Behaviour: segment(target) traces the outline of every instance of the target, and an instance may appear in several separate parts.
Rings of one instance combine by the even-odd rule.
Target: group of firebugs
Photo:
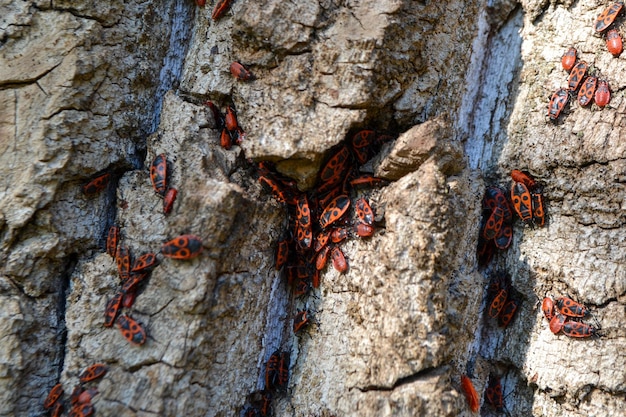
[[[548,108],[548,117],[552,120],[557,120],[569,101],[569,97],[578,90],[577,99],[579,104],[584,107],[594,101],[598,107],[602,108],[609,104],[611,96],[610,88],[607,80],[601,79],[594,75],[586,76],[590,66],[583,60],[577,62],[577,49],[571,46],[561,58],[561,63],[564,70],[569,72],[568,88],[559,88],[551,97]],[[613,24],[616,18],[623,10],[624,2],[616,2],[611,5],[600,14],[596,20],[594,26],[595,32],[599,34],[605,33],[607,50],[615,57],[619,56],[623,50],[623,42],[620,34]]]
[[[144,326],[127,314],[120,314],[123,309],[131,309],[137,296],[145,287],[151,272],[159,263],[158,254],[151,252],[143,254],[133,261],[129,247],[121,244],[121,229],[114,225],[109,228],[106,241],[106,252],[115,260],[120,280],[119,290],[107,301],[104,316],[103,327],[111,327],[116,323],[122,336],[132,345],[141,346],[146,342],[147,336]],[[102,364],[97,364],[88,368],[80,377],[81,385],[76,386],[70,398],[70,417],[86,417],[95,413],[90,399],[98,392],[95,388],[84,390],[82,384],[103,376],[108,368]],[[165,154],[159,154],[154,159],[150,167],[150,177],[155,193],[163,199],[163,211],[166,216],[171,213],[177,194],[177,189],[169,187],[168,162]],[[164,243],[160,249],[160,254],[164,257],[179,260],[187,260],[197,257],[202,251],[202,241],[200,237],[190,234],[184,234]],[[64,406],[62,399],[63,393],[63,386],[59,383],[53,387],[44,403],[44,408],[51,409],[51,417],[57,417],[62,414]],[[109,171],[98,175],[82,187],[82,192],[87,196],[93,196],[106,189],[112,176]]]

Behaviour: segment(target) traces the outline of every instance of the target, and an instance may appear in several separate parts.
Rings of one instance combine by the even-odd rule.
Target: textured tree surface
[[[191,0],[80,2],[7,1],[0,9],[0,259],[0,416],[44,416],[47,392],[60,381],[67,400],[83,369],[96,362],[108,365],[107,375],[84,385],[99,389],[92,400],[96,416],[234,416],[254,404],[265,384],[265,361],[279,348],[290,353],[290,377],[286,389],[274,393],[270,413],[277,416],[456,416],[460,415],[621,416],[626,406],[626,148],[624,56],[613,57],[592,24],[610,2],[364,0],[359,2],[235,0],[219,20],[210,18],[214,2],[200,8]],[[258,183],[254,162],[271,161],[303,191],[311,188],[332,148],[363,128],[393,136],[361,170],[389,180],[386,186],[361,190],[375,210],[378,229],[371,238],[351,238],[341,245],[350,267],[344,275],[329,266],[321,273],[321,286],[306,297],[294,297],[283,272],[275,270],[275,246],[290,228],[286,208]],[[175,260],[157,254],[159,263],[141,287],[134,306],[123,310],[144,326],[148,338],[142,346],[131,345],[116,327],[103,328],[105,304],[121,287],[116,261],[104,251],[107,231],[115,223],[121,230],[120,242],[135,257],[159,250],[165,242],[184,233],[200,236],[204,250],[193,260]],[[478,268],[476,253],[485,187],[495,185],[509,190],[511,169],[528,170],[542,186],[547,214],[546,227],[532,227],[515,220],[513,243],[485,268]],[[559,58],[570,46],[612,87],[610,105],[581,107],[573,97],[557,121],[547,120],[549,95],[568,82]],[[585,321],[600,329],[596,338],[576,339],[551,332],[540,308],[544,297],[570,296],[593,311]],[[486,315],[489,278],[497,271],[508,271],[522,303],[513,322],[504,329]],[[179,190],[171,214],[163,214],[163,199],[153,189],[148,172],[154,157],[166,153],[170,186]],[[219,108],[234,107],[245,136],[228,151],[220,146],[220,123],[206,104],[209,99]],[[505,411],[492,409],[483,395],[491,373],[502,377]],[[471,413],[459,380],[468,373],[480,397],[480,411]],[[291,329],[295,312],[305,307],[314,313],[313,323],[296,337]],[[101,192],[86,196],[80,188],[101,173],[109,173],[110,181]],[[239,82],[228,71],[232,61],[243,63],[255,78]],[[623,12],[614,25],[624,29]]]

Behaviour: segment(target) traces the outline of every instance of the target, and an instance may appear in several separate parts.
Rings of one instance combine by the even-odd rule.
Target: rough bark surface
[[[222,18],[212,21],[210,3],[203,9],[190,0],[162,1],[21,1],[0,6],[0,262],[0,416],[47,415],[42,404],[51,387],[60,381],[69,394],[86,366],[100,361],[110,368],[103,379],[89,383],[100,391],[92,400],[98,416],[238,416],[264,386],[265,360],[279,348],[291,353],[289,387],[273,396],[272,413],[277,416],[471,416],[459,379],[468,372],[479,394],[483,416],[496,413],[482,398],[490,372],[501,375],[510,416],[621,416],[626,405],[626,301],[626,156],[624,56],[613,57],[591,26],[607,2],[366,0],[353,2],[319,1],[235,0]],[[381,226],[370,239],[351,238],[341,247],[351,265],[345,275],[327,267],[320,288],[305,298],[294,298],[282,273],[274,269],[275,245],[289,227],[286,209],[259,185],[251,161],[271,160],[304,191],[311,188],[330,149],[363,128],[394,136],[363,169],[390,181],[388,186],[365,190]],[[131,346],[116,328],[103,328],[105,305],[120,287],[116,261],[104,252],[105,234],[113,223],[121,227],[121,241],[136,258],[187,232],[203,238],[203,253],[186,262],[162,257],[128,313],[145,326],[149,338],[143,346]],[[549,220],[543,229],[515,223],[513,245],[482,271],[475,260],[483,192],[488,184],[509,187],[511,169],[528,169],[543,186]],[[549,95],[568,81],[559,59],[571,44],[611,84],[612,101],[605,109],[571,103],[556,123],[545,120]],[[544,296],[569,295],[590,307],[601,337],[579,340],[551,333],[539,306]],[[507,270],[523,301],[515,321],[504,330],[485,318],[487,278],[496,270]],[[246,138],[228,151],[219,146],[220,129],[206,101],[235,108]],[[166,153],[177,200],[168,216],[150,182],[149,165],[160,153]],[[296,337],[291,329],[294,312],[305,307],[314,312],[314,324]],[[81,186],[103,171],[111,174],[110,184],[96,196],[83,196]],[[242,83],[228,73],[231,61],[241,62],[255,74],[254,80]]]

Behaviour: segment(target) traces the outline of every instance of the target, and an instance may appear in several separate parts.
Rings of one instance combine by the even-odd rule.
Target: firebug
[[[531,201],[533,221],[538,227],[543,227],[545,223],[545,214],[543,200],[543,194],[536,192],[531,192]]]
[[[316,252],[318,252],[326,246],[331,237],[332,231],[333,230],[325,230],[318,233],[315,239],[314,246],[315,253]]]
[[[294,318],[293,325],[293,332],[296,333],[300,332],[302,330],[310,324],[310,320],[308,316],[308,311],[306,310],[301,310],[296,313],[296,314]]]
[[[206,3],[206,0],[196,0],[196,2],[197,6],[202,7],[204,7]]]
[[[247,81],[252,79],[253,78],[252,73],[241,64],[241,63],[235,61],[231,63],[230,67],[230,71],[233,76],[239,80],[243,81]]]
[[[350,198],[346,195],[341,195],[336,198],[325,208],[320,217],[319,221],[322,228],[326,228],[334,222],[341,218],[350,206]]]
[[[152,253],[146,253],[134,261],[131,271],[132,273],[136,273],[145,271],[151,269],[157,265],[157,259],[156,254]]]
[[[596,20],[595,25],[595,31],[599,33],[605,30],[613,23],[615,19],[621,11],[624,5],[624,2],[616,2],[610,6],[601,13]]]
[[[69,415],[69,417],[87,417],[93,415],[94,411],[94,406],[90,403],[86,403],[88,404],[78,404],[71,409]]]
[[[173,188],[169,188],[164,198],[163,205],[163,210],[165,215],[167,215],[171,212],[172,208],[177,196],[177,189]]]
[[[130,317],[126,315],[122,315],[118,317],[117,323],[120,330],[122,334],[131,344],[138,345],[143,345],[146,340],[146,333],[142,325]]]
[[[498,412],[502,412],[504,409],[504,399],[502,386],[499,378],[492,374],[489,376],[489,380],[488,385],[485,391],[485,401]]]
[[[503,308],[498,317],[498,325],[501,327],[507,327],[512,321],[519,307],[519,301],[515,298],[509,298]]]
[[[483,231],[483,237],[489,240],[493,239],[497,236],[501,229],[503,224],[504,218],[504,214],[503,209],[498,205],[492,212],[485,224]]]
[[[579,338],[584,338],[593,336],[597,335],[597,329],[587,324],[579,322],[572,321],[568,321],[563,324],[562,330],[564,334],[570,337]]]
[[[167,162],[166,155],[163,153],[156,156],[151,165],[150,170],[150,176],[152,183],[154,189],[157,194],[164,196],[166,192],[168,184]]]
[[[371,225],[374,223],[374,215],[372,210],[369,204],[365,198],[361,197],[355,203],[355,210],[357,215],[361,222]]]
[[[362,130],[354,135],[352,138],[352,149],[357,160],[361,164],[363,164],[369,159],[371,146],[376,142],[376,133],[371,130]]]
[[[275,268],[279,270],[287,263],[289,256],[289,239],[285,239],[278,242],[276,253]]]
[[[501,288],[498,292],[494,297],[489,306],[488,315],[492,318],[496,318],[500,315],[507,300],[508,296],[508,290],[505,288]]]
[[[531,175],[526,173],[515,169],[511,171],[511,178],[516,182],[520,182],[525,184],[529,189],[533,189],[536,185],[536,181],[534,179]]]
[[[316,259],[316,269],[319,270],[323,270],[326,265],[331,248],[330,246],[326,246],[321,250],[318,252]]]
[[[109,255],[114,258],[116,257],[116,254],[120,231],[119,227],[115,226],[111,226],[108,232],[106,246],[106,250]]]
[[[607,105],[610,101],[610,97],[611,95],[608,83],[606,80],[599,80],[597,86],[594,99],[596,103],[599,107],[603,107]]]
[[[532,219],[532,208],[531,195],[526,185],[522,183],[517,182],[513,182],[511,189],[511,198],[513,203],[513,207],[516,212],[521,219],[526,223],[530,222]]]
[[[389,184],[389,181],[382,178],[375,177],[371,175],[362,175],[350,180],[350,185],[354,187],[367,186],[371,187],[382,186]]]
[[[577,90],[580,85],[585,77],[588,68],[588,64],[584,61],[579,61],[573,68],[570,73],[568,80],[568,88],[571,92]]]
[[[202,241],[200,237],[190,234],[179,236],[163,244],[160,250],[163,256],[174,259],[185,260],[197,257],[202,251]]]
[[[228,105],[225,118],[225,125],[226,129],[230,132],[235,132],[239,130],[239,127],[236,114],[234,108]]]
[[[56,402],[52,411],[51,412],[50,416],[53,417],[61,417],[63,409],[63,404],[60,402]]]
[[[106,374],[108,368],[105,364],[99,363],[90,366],[81,373],[79,377],[81,383],[85,383],[96,379],[101,377]]]
[[[45,401],[44,402],[44,408],[48,409],[52,407],[63,394],[64,392],[63,388],[61,383],[58,383],[51,389]]]
[[[278,377],[280,357],[280,351],[276,351],[271,354],[267,361],[265,365],[265,388],[270,390],[276,388],[278,384]]]
[[[213,20],[216,20],[223,16],[225,12],[229,9],[231,1],[232,0],[218,0],[212,12],[211,16]]]
[[[465,375],[461,375],[461,387],[466,397],[469,407],[472,412],[478,412],[480,404],[480,400],[478,395],[470,378]]]
[[[375,230],[373,226],[364,223],[360,223],[356,225],[355,224],[354,229],[355,233],[360,237],[369,237],[373,235]]]
[[[567,104],[569,100],[569,94],[567,89],[560,88],[552,95],[549,103],[548,110],[548,115],[551,120],[556,120],[559,116]]]
[[[343,145],[325,164],[320,171],[320,182],[328,188],[321,187],[317,190],[321,193],[323,193],[342,181],[350,166],[350,152],[347,146]]]
[[[498,249],[505,250],[510,246],[512,242],[512,238],[513,230],[509,220],[503,224],[498,233],[495,237],[493,242]]]
[[[563,329],[565,323],[567,318],[563,315],[558,312],[556,312],[556,313],[552,319],[550,320],[549,327],[552,333],[557,334]]]
[[[564,315],[570,317],[584,317],[590,314],[589,309],[583,305],[574,301],[570,298],[566,297],[561,297],[556,299],[555,303],[560,312]]]
[[[590,104],[593,99],[597,84],[597,77],[593,76],[588,76],[585,80],[582,86],[579,91],[578,96],[578,101],[581,106],[586,106]]]
[[[129,309],[132,307],[136,299],[137,295],[137,291],[136,287],[135,287],[123,293],[122,302],[122,306]]]
[[[612,55],[618,56],[622,53],[623,49],[623,44],[621,36],[616,29],[612,29],[607,32],[606,38],[606,42],[607,48]]]
[[[230,150],[232,146],[232,140],[230,135],[227,129],[223,127],[220,137],[220,146],[226,150]]]
[[[576,61],[577,55],[577,51],[574,47],[570,47],[563,55],[561,59],[562,66],[564,70],[569,72],[573,67]]]
[[[337,247],[332,247],[331,255],[333,266],[339,273],[345,273],[348,269],[348,264],[342,251]]]
[[[340,227],[338,228],[333,228],[331,234],[331,239],[333,243],[339,243],[346,239],[348,236],[348,232],[346,228]]]
[[[136,273],[131,273],[128,279],[123,282],[122,287],[122,292],[124,296],[128,295],[134,291],[139,283],[140,283],[148,276],[148,272],[138,272]],[[122,299],[122,303],[124,303],[124,299]],[[127,304],[130,302],[127,300]]]
[[[549,321],[553,318],[555,313],[554,308],[554,303],[552,299],[548,297],[543,298],[542,306],[542,310],[547,320]]]
[[[100,175],[93,179],[81,188],[84,195],[90,196],[94,195],[100,192],[105,189],[109,182],[110,178],[110,173],[105,173]]]
[[[116,254],[116,262],[120,278],[124,281],[129,278],[130,270],[130,252],[127,246],[118,246]]]

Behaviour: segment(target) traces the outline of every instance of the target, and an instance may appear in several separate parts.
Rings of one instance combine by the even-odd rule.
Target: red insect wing
[[[510,324],[514,317],[518,309],[519,303],[515,300],[511,299],[506,302],[498,318],[498,323],[500,327],[506,327]]]
[[[162,196],[165,195],[168,183],[167,182],[167,163],[166,156],[164,153],[156,156],[151,165],[150,170],[150,176],[152,183],[154,189],[156,193]]]
[[[174,188],[170,188],[167,192],[164,199],[163,206],[163,210],[165,215],[167,215],[172,211],[173,205],[176,199],[177,195],[177,190]]]
[[[563,325],[562,330],[564,334],[570,337],[579,338],[584,338],[593,336],[597,334],[597,329],[587,324],[579,322],[569,321]]]
[[[218,0],[212,12],[211,16],[213,20],[216,20],[223,16],[225,12],[229,9],[231,1],[232,0]]]
[[[279,388],[286,388],[288,381],[289,377],[290,357],[289,352],[282,352],[280,355],[278,374],[278,384]]]
[[[350,185],[354,187],[367,186],[371,187],[380,186],[384,186],[389,184],[389,181],[382,178],[375,177],[371,175],[362,175],[351,180],[350,181]]]
[[[512,238],[513,230],[510,224],[503,224],[499,232],[496,236],[494,240],[495,245],[498,249],[505,250],[510,246],[512,242]]]
[[[372,210],[369,204],[365,198],[362,197],[356,200],[355,206],[355,210],[357,215],[361,222],[366,224],[373,225],[374,219],[374,215]]]
[[[583,305],[567,297],[561,297],[556,300],[556,305],[562,314],[569,317],[583,317],[589,314],[589,310]]]
[[[350,152],[347,146],[344,145],[339,149],[337,153],[332,156],[320,171],[320,183],[331,183],[330,187],[341,182],[346,173],[349,168]],[[321,193],[325,192],[320,189],[319,192]]]
[[[265,368],[265,389],[272,389],[276,387],[278,383],[278,376],[280,357],[280,352],[276,351],[271,355],[266,363]]]
[[[359,237],[371,237],[374,233],[375,230],[373,226],[363,223],[358,223],[354,228],[354,229],[356,233]]]
[[[98,363],[93,365],[92,365],[86,369],[80,374],[79,378],[81,383],[85,383],[101,377],[107,373],[108,367],[104,364]]]
[[[566,317],[563,315],[557,312],[551,320],[550,319],[549,327],[552,333],[557,334],[562,330],[566,321]]]
[[[233,108],[229,106],[226,113],[225,119],[225,123],[226,129],[230,132],[236,132],[239,128],[239,127],[236,114]]]
[[[352,138],[352,148],[356,158],[360,164],[364,164],[368,160],[370,156],[370,147],[376,143],[376,133],[371,130],[364,130],[355,134]]]
[[[128,279],[130,272],[130,252],[127,246],[118,246],[116,254],[116,262],[118,270],[121,280],[124,281]]]
[[[323,270],[326,265],[331,248],[330,246],[326,246],[317,254],[316,261],[316,269],[319,270]]]
[[[163,244],[160,250],[163,256],[174,259],[185,260],[197,257],[202,251],[202,241],[200,237],[189,234],[179,236]]]
[[[532,220],[532,214],[531,207],[532,209],[531,197],[530,193],[527,187],[522,183],[513,182],[511,189],[511,197],[514,209],[518,215],[523,221],[527,223]]]
[[[204,7],[206,3],[206,0],[196,0],[196,2],[197,6],[202,7]]]
[[[580,85],[585,77],[588,68],[588,64],[584,61],[579,61],[574,67],[570,73],[568,80],[568,86],[569,90],[573,91],[577,90]]]
[[[141,282],[148,276],[148,272],[140,272],[138,273],[132,273],[127,280],[124,281],[122,285],[122,294],[126,295],[133,292],[136,288],[137,285]],[[127,304],[129,301],[127,299]],[[121,301],[124,302],[124,299]]]
[[[94,396],[98,394],[98,390],[94,388],[91,388],[82,392],[81,392],[77,399],[76,403],[81,404],[89,404]]]
[[[115,319],[119,311],[122,300],[122,294],[123,293],[119,292],[112,297],[107,303],[106,309],[104,311],[104,327],[111,327],[115,323]]]
[[[480,404],[480,400],[478,395],[476,391],[470,378],[465,375],[461,375],[461,387],[466,397],[469,407],[472,412],[478,412]]]
[[[312,224],[311,219],[311,214],[308,201],[306,195],[302,194],[297,200],[296,205],[296,217],[299,224],[304,228],[310,228]]]
[[[577,54],[577,50],[573,47],[570,47],[561,58],[561,61],[563,69],[569,72],[573,67],[576,61]]]
[[[607,29],[613,22],[622,9],[624,5],[622,2],[616,2],[610,6],[601,13],[596,20],[594,27],[596,32],[600,33]]]
[[[157,259],[156,254],[152,253],[146,253],[138,258],[134,263],[131,272],[141,272],[147,270],[156,266],[157,264]]]
[[[231,63],[230,67],[230,71],[233,76],[239,80],[243,81],[247,81],[251,79],[252,75],[250,71],[246,69],[243,65],[236,61]]]
[[[554,310],[554,303],[552,299],[548,297],[543,298],[542,306],[542,310],[547,320],[549,321],[553,318],[555,313]]]
[[[275,269],[279,270],[287,263],[289,256],[289,240],[280,240],[278,244],[276,252]]]
[[[81,385],[75,385],[72,392],[70,396],[70,403],[73,405],[77,404],[81,395],[83,391],[83,389]]]
[[[146,334],[144,329],[138,322],[126,315],[121,315],[117,321],[118,326],[122,334],[131,344],[138,345],[143,345],[146,340]]]
[[[333,266],[339,273],[345,273],[348,269],[348,265],[344,255],[342,251],[338,247],[334,247],[331,252],[331,255]]]
[[[506,302],[508,295],[507,289],[502,288],[495,296],[490,304],[488,311],[488,315],[492,318],[497,318],[500,314]]]
[[[259,182],[271,192],[276,200],[281,203],[285,203],[289,202],[290,203],[292,199],[278,182],[268,177],[264,176],[259,176]]]
[[[303,329],[309,324],[309,320],[307,316],[307,311],[305,310],[301,310],[303,311],[298,311],[294,318],[293,325],[293,333],[297,333]]]
[[[599,107],[603,107],[607,105],[610,101],[611,96],[609,86],[607,80],[599,80],[598,83],[594,98],[596,103]]]
[[[532,206],[533,220],[536,225],[540,227],[543,227],[545,223],[545,216],[543,200],[543,194],[534,192],[531,194],[532,202]]]
[[[504,406],[503,399],[503,392],[501,383],[499,378],[497,378],[490,374],[489,382],[487,388],[485,392],[485,398],[487,403],[498,411],[502,411]]]
[[[110,177],[110,173],[105,173],[95,178],[81,188],[84,195],[90,196],[94,195],[100,192],[105,189],[109,182]]]
[[[108,254],[114,258],[116,257],[117,246],[118,244],[120,228],[116,226],[111,226],[108,233],[107,237],[106,250]]]
[[[561,88],[556,91],[551,97],[550,102],[548,108],[548,115],[551,120],[556,120],[567,104],[569,100],[569,95],[568,90]]]
[[[73,407],[70,412],[69,417],[87,417],[93,415],[94,411],[94,408],[92,404],[88,403],[86,404],[78,404]]]
[[[63,388],[61,383],[58,383],[52,388],[43,404],[45,409],[51,408],[63,394],[64,392]]]
[[[216,105],[212,102],[208,101],[204,103],[210,108],[213,114],[216,129],[218,130],[222,130],[224,126],[224,118],[223,116]]]
[[[318,233],[315,240],[314,247],[315,252],[318,252],[324,248],[327,244],[330,238],[332,231],[330,230],[326,230],[319,233]]]
[[[325,209],[320,217],[319,221],[322,228],[326,228],[334,222],[341,218],[350,206],[350,198],[346,195],[340,195],[333,200]]]
[[[578,101],[581,106],[586,106],[591,103],[593,99],[597,84],[597,77],[589,76],[585,80],[578,94]]]
[[[511,178],[516,182],[520,182],[526,185],[529,189],[533,189],[536,185],[536,181],[530,176],[531,175],[516,169],[511,171]]]
[[[227,129],[223,128],[220,137],[220,145],[223,149],[230,150],[232,146],[232,140],[230,135]]]
[[[612,55],[617,56],[621,54],[623,50],[623,44],[621,36],[616,29],[612,29],[607,32],[606,39],[607,48]]]
[[[136,299],[137,295],[136,289],[134,288],[125,292],[123,295],[122,302],[122,306],[129,309],[132,307]]]
[[[497,206],[487,220],[484,227],[483,232],[483,237],[488,240],[494,239],[499,233],[502,227],[504,219],[504,214],[503,209],[499,206]]]

